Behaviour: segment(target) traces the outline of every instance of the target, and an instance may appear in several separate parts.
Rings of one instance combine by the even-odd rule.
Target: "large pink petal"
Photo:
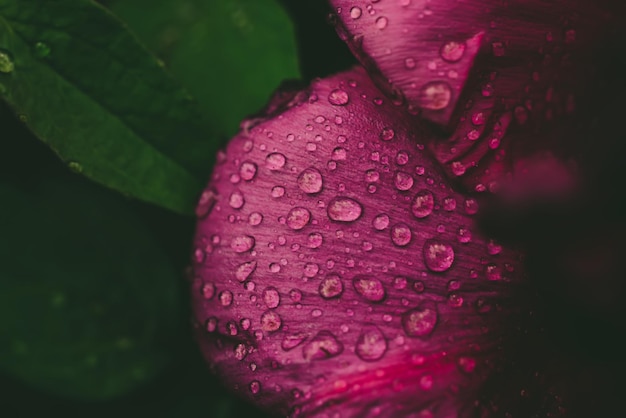
[[[475,224],[476,202],[455,192],[418,145],[429,138],[429,130],[406,117],[402,109],[384,98],[362,69],[358,68],[314,83],[307,92],[276,96],[265,116],[246,122],[221,156],[197,210],[199,218],[195,242],[192,293],[199,343],[213,370],[236,392],[276,414],[297,416],[386,417],[470,417],[478,406],[482,386],[501,363],[506,334],[516,328],[517,307],[512,297],[523,286],[520,255],[482,236]]]
[[[477,191],[495,190],[506,176],[519,172],[518,161],[534,160],[538,152],[563,148],[576,132],[575,123],[580,114],[575,111],[590,89],[596,89],[602,81],[595,76],[593,54],[617,16],[608,13],[610,2],[581,0],[542,0],[512,1],[490,0],[443,0],[435,1],[413,0],[330,0],[336,11],[338,32],[373,76],[378,85],[392,97],[404,99],[410,112],[443,126],[445,134],[427,144],[451,177],[462,177],[467,186]]]

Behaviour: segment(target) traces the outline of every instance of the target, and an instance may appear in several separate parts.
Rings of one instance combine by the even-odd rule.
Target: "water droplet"
[[[499,254],[502,250],[502,246],[493,240],[489,240],[488,244],[487,245],[487,250],[490,255],[495,255]]]
[[[315,263],[306,263],[304,267],[304,276],[310,278],[314,277],[318,272],[319,270],[319,265]]]
[[[303,343],[306,340],[307,336],[305,333],[296,333],[294,334],[286,335],[281,342],[281,348],[285,351],[289,351]]]
[[[291,209],[288,215],[286,222],[288,227],[294,230],[300,230],[304,228],[309,223],[311,218],[311,214],[309,210],[305,208],[301,207],[296,207]]]
[[[218,322],[216,317],[210,317],[206,320],[205,325],[205,330],[210,333],[214,332],[217,328],[217,322]]]
[[[250,181],[250,180],[254,179],[255,176],[257,171],[257,166],[255,163],[248,161],[244,161],[240,166],[239,174],[242,179],[246,181]]]
[[[307,239],[307,245],[308,247],[313,249],[318,248],[322,245],[323,241],[323,236],[319,233],[310,233]]]
[[[452,95],[452,91],[450,87],[446,82],[439,81],[435,81],[424,85],[421,91],[421,106],[427,109],[434,110],[441,110],[446,108],[450,103]]]
[[[342,295],[343,289],[343,284],[340,276],[335,274],[330,274],[321,281],[319,288],[319,293],[322,298],[327,299],[336,298]]]
[[[438,321],[438,313],[434,307],[423,306],[408,311],[403,314],[401,321],[404,330],[408,337],[428,337],[433,331]]]
[[[342,353],[344,348],[342,343],[329,331],[320,331],[315,337],[304,346],[302,351],[304,359],[308,361],[324,360],[335,357]]]
[[[397,189],[401,191],[406,191],[410,189],[413,185],[414,181],[413,177],[409,174],[401,171],[396,171],[394,178],[394,184]]]
[[[362,12],[361,8],[355,6],[350,9],[350,17],[353,19],[357,19],[361,17],[362,13]]]
[[[467,198],[464,203],[465,212],[469,215],[473,215],[477,213],[479,208],[478,203],[474,198]]]
[[[432,387],[434,382],[433,381],[433,377],[430,375],[425,375],[420,378],[419,384],[420,386],[423,390],[430,390]]]
[[[44,58],[50,55],[51,49],[46,43],[42,42],[36,42],[34,49],[35,53],[36,56],[40,58]]]
[[[384,141],[388,141],[392,140],[395,136],[395,132],[392,128],[386,127],[381,131],[380,135],[380,139]]]
[[[201,293],[204,299],[209,300],[214,297],[215,291],[216,289],[214,284],[210,282],[204,284],[201,288]]]
[[[248,353],[246,348],[245,345],[240,343],[235,346],[234,353],[236,359],[240,361],[241,361],[246,357]]]
[[[409,156],[407,152],[405,151],[399,151],[396,156],[396,164],[403,166],[407,164],[409,160]]]
[[[330,201],[327,207],[327,213],[329,218],[334,221],[341,222],[351,222],[356,220],[362,215],[362,207],[360,203],[350,198],[344,197],[336,197]]]
[[[335,89],[329,93],[328,98],[329,103],[336,106],[344,106],[348,104],[349,100],[349,96],[347,92],[341,89]]]
[[[263,215],[261,213],[257,212],[254,212],[250,214],[248,218],[248,223],[252,226],[256,226],[260,224],[261,223],[263,219]]]
[[[282,169],[286,163],[286,156],[281,153],[269,153],[266,158],[266,167],[270,170],[274,171]]]
[[[255,241],[254,237],[246,235],[241,235],[243,236],[238,236],[233,239],[231,243],[231,248],[237,253],[241,253],[249,251],[254,247]]]
[[[196,216],[199,218],[204,218],[210,213],[214,206],[217,201],[216,194],[213,190],[207,189],[202,192],[198,204],[195,210]]]
[[[319,309],[315,309],[311,311],[311,316],[315,318],[321,317],[320,316],[324,313]]]
[[[271,190],[271,196],[274,198],[279,198],[284,196],[285,192],[285,188],[281,186],[274,186]]]
[[[377,279],[360,276],[356,276],[353,280],[353,285],[356,292],[363,297],[369,301],[374,302],[380,302],[385,298],[386,294],[385,290],[381,281]]]
[[[408,245],[412,238],[412,233],[408,225],[403,223],[399,223],[394,225],[391,229],[391,239],[393,243],[397,246],[403,247]]]
[[[432,193],[428,190],[422,188],[415,196],[412,203],[411,209],[413,214],[416,218],[420,219],[424,218],[428,216],[432,213],[434,206],[434,197]]]
[[[380,17],[378,17],[375,22],[377,28],[381,30],[385,29],[386,28],[388,24],[388,20],[386,17],[382,16]]]
[[[437,240],[427,240],[424,245],[423,250],[424,261],[428,269],[435,272],[442,272],[448,270],[454,262],[455,254],[453,248],[449,245]]]
[[[0,73],[9,73],[13,72],[14,68],[14,64],[12,59],[8,52],[4,51],[5,50],[0,49]]]
[[[233,296],[232,292],[231,292],[227,290],[220,292],[220,293],[218,297],[220,302],[222,306],[227,307],[231,305],[233,300]]]
[[[251,393],[256,395],[257,394],[260,392],[261,388],[261,383],[257,380],[253,380],[249,385],[249,389]]]
[[[440,55],[442,59],[448,62],[457,62],[463,57],[466,47],[465,43],[461,43],[453,41],[449,41],[442,46],[440,51]]]
[[[373,169],[369,169],[371,170],[367,170],[365,174],[365,181],[369,183],[376,182],[380,179],[380,175],[379,172]]]
[[[405,68],[410,70],[415,68],[416,66],[416,62],[414,58],[409,57],[404,60],[404,62]]]
[[[373,325],[368,325],[362,329],[355,346],[355,352],[358,357],[365,361],[376,361],[383,357],[387,349],[387,341],[381,330],[377,327]]]
[[[297,180],[298,185],[300,189],[304,192],[308,194],[314,194],[320,192],[322,189],[323,183],[323,179],[321,173],[317,169],[313,167],[309,167],[301,172]]]
[[[235,191],[230,195],[229,200],[229,204],[232,208],[236,209],[240,209],[244,205],[245,201],[244,197],[242,193],[238,191]]]
[[[273,309],[278,307],[280,303],[280,295],[278,291],[275,287],[268,287],[264,290],[262,295],[264,302],[269,309]]]
[[[345,161],[347,157],[347,151],[345,148],[341,147],[336,147],[333,151],[331,155],[331,158],[336,161]]]
[[[495,264],[491,263],[492,264],[488,264],[485,268],[485,275],[487,279],[493,281],[497,281],[502,279],[502,272],[500,268]]]
[[[447,197],[443,199],[443,209],[446,211],[454,211],[456,208],[456,200],[453,198],[455,197]]]
[[[73,161],[71,161],[67,163],[69,169],[73,172],[78,174],[82,173],[84,168],[83,167],[80,163]]]
[[[268,332],[274,332],[280,329],[281,325],[282,325],[282,321],[279,315],[273,311],[265,311],[261,316],[260,321],[262,330]]]
[[[243,282],[250,277],[250,276],[255,270],[257,266],[257,261],[251,261],[239,265],[235,272],[235,277],[239,282]]]
[[[388,215],[384,214],[379,214],[373,219],[372,224],[374,228],[378,231],[381,231],[387,228],[390,222],[390,219]]]

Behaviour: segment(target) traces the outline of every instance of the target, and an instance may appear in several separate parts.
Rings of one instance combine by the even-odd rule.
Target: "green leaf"
[[[50,180],[26,189],[0,182],[0,229],[2,236],[0,243],[0,368],[22,380],[39,388],[58,394],[86,399],[105,399],[128,392],[154,377],[168,364],[179,313],[176,271],[140,218],[130,211],[123,198],[74,178],[63,182]]]
[[[129,195],[167,208],[180,213],[191,213],[199,193],[209,173],[214,154],[219,145],[207,127],[196,103],[167,73],[157,59],[148,52],[117,18],[96,3],[85,0],[0,0],[0,93],[32,131],[75,170],[100,183]]]
[[[265,105],[272,92],[286,79],[299,77],[296,43],[293,26],[288,16],[275,0],[115,0],[111,2],[111,9],[130,25],[132,29],[166,64],[175,76],[195,94],[216,130],[229,137],[236,133],[240,123],[245,117],[258,111]]]

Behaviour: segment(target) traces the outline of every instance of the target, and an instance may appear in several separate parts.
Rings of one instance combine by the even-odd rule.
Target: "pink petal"
[[[428,146],[451,177],[461,177],[469,188],[477,191],[496,190],[505,176],[516,173],[516,160],[533,157],[538,151],[567,149],[569,136],[575,135],[576,109],[589,90],[599,86],[595,80],[593,52],[599,42],[617,25],[609,3],[583,0],[528,1],[474,0],[443,0],[439,1],[403,0],[378,1],[354,0],[331,0],[337,16],[337,30],[372,75],[379,86],[392,97],[405,99],[409,111],[444,127],[446,134],[429,142]]]
[[[218,160],[210,183],[200,202],[194,256],[192,293],[198,340],[211,367],[234,392],[279,415],[363,417],[430,417],[473,416],[481,388],[504,357],[500,344],[516,323],[516,309],[512,303],[516,289],[523,287],[520,255],[482,236],[475,224],[476,202],[455,193],[418,144],[429,140],[429,131],[404,115],[403,110],[385,99],[360,67],[314,83],[305,94],[294,94],[292,100],[283,100],[270,116],[246,124]]]

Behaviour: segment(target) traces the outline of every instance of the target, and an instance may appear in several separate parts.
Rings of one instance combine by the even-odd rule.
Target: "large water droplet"
[[[235,191],[230,195],[229,200],[229,204],[232,208],[237,209],[238,209],[242,208],[245,203],[245,200],[243,194],[239,191]]]
[[[433,194],[429,190],[423,189],[418,192],[415,196],[413,200],[411,208],[412,212],[415,217],[420,219],[424,218],[428,216],[432,213],[434,206],[434,198]]]
[[[439,81],[435,81],[424,85],[421,91],[421,106],[427,109],[434,110],[441,110],[446,108],[450,103],[452,95],[452,91],[450,87],[446,82]]]
[[[391,229],[391,239],[394,244],[401,247],[405,246],[409,244],[412,238],[412,233],[408,225],[403,223],[399,223],[394,225]]]
[[[380,302],[385,298],[386,294],[385,290],[381,281],[377,279],[360,276],[356,276],[353,280],[353,285],[356,292],[364,298],[372,302]]]
[[[386,214],[379,214],[373,219],[372,224],[374,228],[378,231],[381,231],[385,229],[389,226],[390,220],[389,216]]]
[[[239,265],[235,272],[235,277],[239,282],[243,282],[250,277],[250,276],[255,270],[257,266],[257,261],[251,261]]]
[[[281,153],[269,153],[266,158],[266,167],[273,171],[282,169],[286,163],[286,156]]]
[[[344,348],[342,343],[329,331],[320,331],[312,340],[303,347],[303,358],[308,361],[324,360],[335,357],[342,353]]]
[[[431,239],[426,241],[423,248],[423,255],[426,266],[429,270],[436,272],[442,272],[448,270],[454,262],[455,255],[454,250],[451,246],[440,241]]]
[[[264,290],[262,295],[264,302],[269,309],[273,309],[278,307],[280,303],[280,295],[278,291],[275,287],[268,287]]]
[[[358,357],[365,361],[376,361],[383,357],[387,349],[387,342],[385,337],[380,329],[372,324],[363,328],[361,331],[355,346],[355,352]]]
[[[343,284],[340,276],[336,274],[330,274],[321,281],[319,288],[319,293],[322,298],[326,299],[337,298],[342,294],[343,290]]]
[[[378,18],[377,18],[375,22],[377,28],[381,30],[385,29],[386,28],[388,24],[388,20],[386,17],[382,16]]]
[[[328,100],[330,104],[337,106],[344,106],[348,104],[349,100],[349,96],[347,92],[341,89],[335,89],[329,93]]]
[[[272,311],[267,311],[261,315],[260,321],[262,330],[268,332],[274,332],[279,330],[282,324],[282,320],[278,314]]]
[[[440,51],[440,55],[443,60],[450,62],[457,62],[463,57],[466,47],[465,43],[461,43],[453,41],[449,41],[442,46]]]
[[[248,161],[244,161],[240,166],[239,174],[242,179],[246,181],[250,181],[250,180],[254,179],[255,176],[257,171],[257,166],[255,163]]]
[[[0,50],[0,73],[11,73],[14,69],[14,64],[12,59],[9,53],[1,49]]]
[[[360,203],[353,199],[345,197],[336,197],[330,201],[327,207],[327,213],[329,218],[334,221],[343,222],[351,222],[356,220],[362,215],[362,207]]]
[[[289,351],[303,343],[306,340],[307,336],[305,333],[296,333],[294,334],[286,335],[281,342],[281,348],[285,351]]]
[[[297,180],[298,185],[300,189],[304,192],[308,194],[314,194],[320,192],[322,189],[323,183],[323,179],[321,173],[316,168],[310,167],[301,172]]]
[[[401,171],[396,171],[394,178],[394,184],[397,189],[401,191],[406,191],[410,189],[413,185],[414,181],[413,177],[409,174]]]
[[[246,348],[245,345],[240,343],[235,346],[234,353],[236,359],[240,361],[241,361],[246,357],[248,353]]]
[[[241,235],[243,236],[238,236],[233,239],[231,243],[231,248],[237,253],[241,253],[249,251],[254,247],[255,241],[254,237],[246,235]]]
[[[353,19],[357,19],[361,17],[362,13],[362,12],[361,8],[355,6],[350,9],[350,17]]]
[[[50,55],[51,49],[46,43],[42,42],[36,42],[34,49],[35,53],[36,56],[40,58],[44,58]]]
[[[401,320],[404,331],[410,337],[427,337],[433,332],[438,320],[438,313],[434,307],[424,306],[410,310],[404,313]]]
[[[311,214],[309,210],[305,208],[301,207],[296,207],[291,209],[288,215],[286,222],[288,227],[294,230],[301,230],[309,223],[311,218]]]

